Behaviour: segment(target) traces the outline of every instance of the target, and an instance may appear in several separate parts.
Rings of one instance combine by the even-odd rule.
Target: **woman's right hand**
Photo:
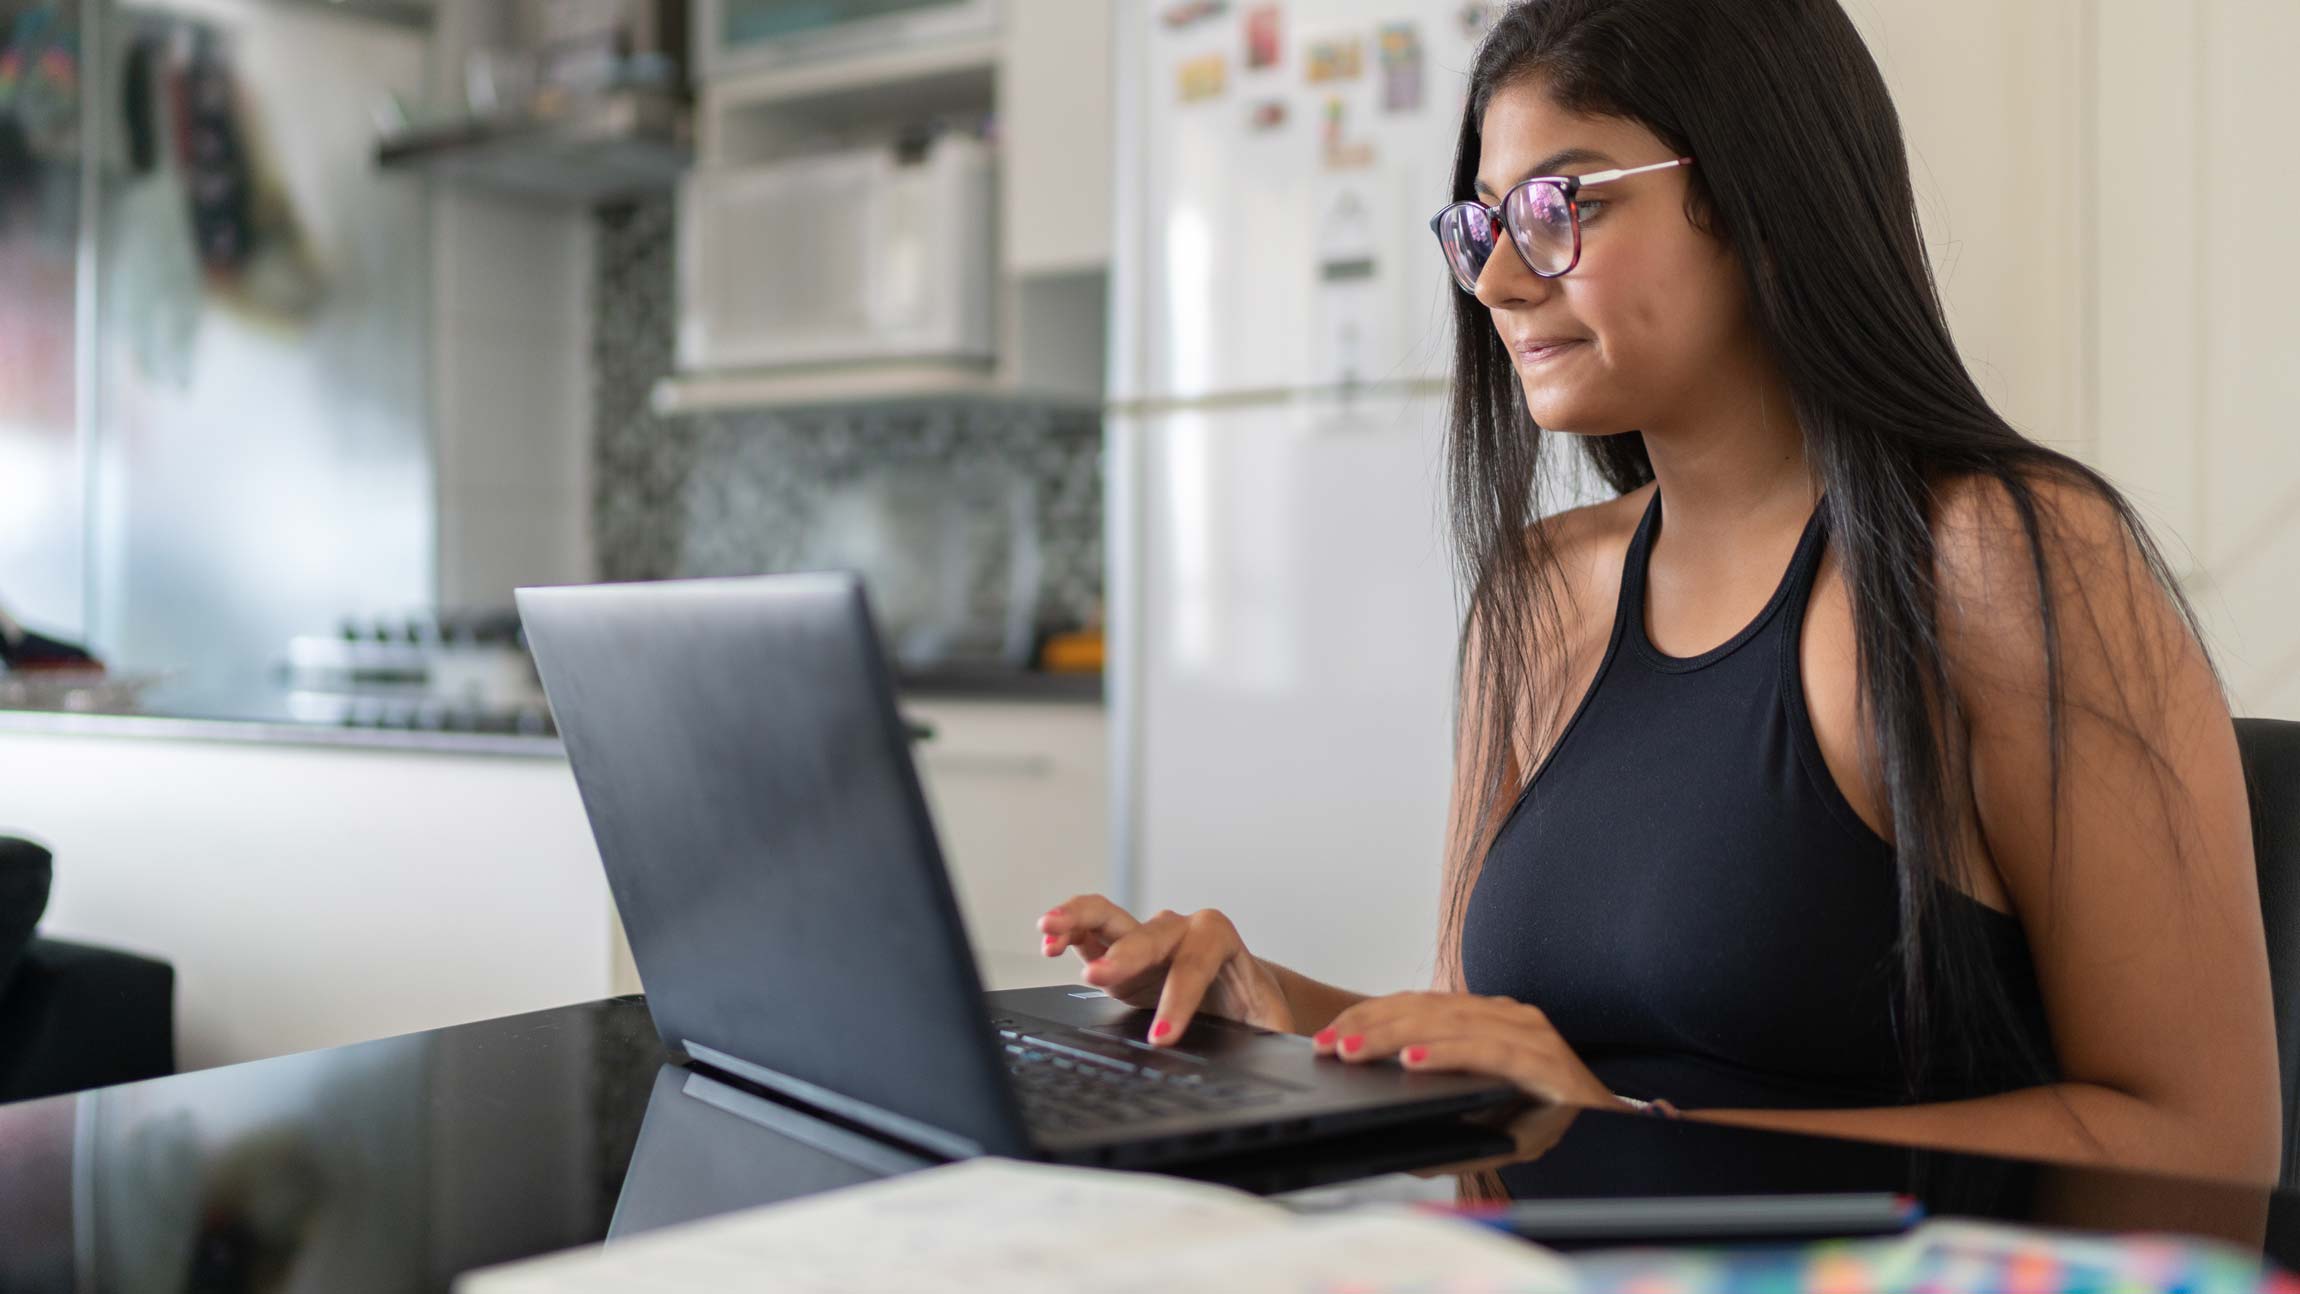
[[[1201,1011],[1281,1032],[1294,1032],[1293,1015],[1283,988],[1271,970],[1249,952],[1228,917],[1210,908],[1184,916],[1164,910],[1141,922],[1103,896],[1091,894],[1074,897],[1039,917],[1043,953],[1050,958],[1075,947],[1084,961],[1081,980],[1130,1005],[1157,1011],[1147,1037],[1154,1046],[1177,1043],[1193,1016]]]

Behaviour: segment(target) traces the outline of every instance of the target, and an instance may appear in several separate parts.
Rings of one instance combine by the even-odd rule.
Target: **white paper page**
[[[1239,1191],[1158,1176],[983,1158],[655,1232],[601,1250],[586,1249],[468,1274],[456,1283],[457,1294],[571,1294],[712,1289],[833,1294],[949,1288],[995,1277],[997,1289],[1074,1291],[1163,1254],[1293,1224],[1287,1211]]]
[[[1485,1294],[1545,1294],[1572,1289],[1572,1271],[1557,1255],[1459,1221],[1387,1210],[1306,1220],[1242,1192],[1154,1175],[1040,1165],[985,1158],[660,1231],[603,1249],[585,1249],[471,1273],[456,1282],[457,1294],[598,1294],[702,1289],[796,1294],[904,1294],[931,1289],[1169,1294],[1175,1289],[1379,1290],[1409,1287],[1423,1294],[1470,1288]]]
[[[1576,1269],[1558,1253],[1471,1222],[1388,1207],[1333,1213],[1280,1230],[1236,1237],[1167,1255],[1156,1267],[1130,1269],[1121,1280],[1097,1279],[1093,1294],[1173,1294],[1177,1291],[1327,1291],[1343,1294],[1566,1294],[1581,1288]]]

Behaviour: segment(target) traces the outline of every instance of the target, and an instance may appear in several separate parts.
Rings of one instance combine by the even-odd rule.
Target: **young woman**
[[[1136,919],[1098,895],[1074,898],[1040,918],[1045,953],[1080,952],[1085,981],[1157,1012],[1153,1039],[1171,1043],[1200,1009],[1309,1034],[1340,1061],[1494,1073],[1547,1101],[1608,1105],[1668,1101],[1691,1118],[2273,1182],[2281,1149],[2278,1063],[2245,792],[2227,704],[2185,604],[2130,506],[2096,473],[2023,437],[1988,406],[1955,352],[1922,244],[1898,120],[1876,67],[1836,0],[1527,0],[1501,17],[1476,57],[1448,206],[1431,223],[1459,291],[1449,490],[1469,608],[1460,657],[1457,752],[1436,991],[1363,997],[1257,958],[1217,911]],[[1559,438],[1574,442],[1618,498],[1543,518],[1536,488]]]

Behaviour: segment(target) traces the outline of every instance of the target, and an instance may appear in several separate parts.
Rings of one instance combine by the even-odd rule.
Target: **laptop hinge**
[[[948,1131],[693,1042],[683,1039],[680,1046],[695,1060],[951,1160],[970,1158],[983,1154],[982,1144]]]

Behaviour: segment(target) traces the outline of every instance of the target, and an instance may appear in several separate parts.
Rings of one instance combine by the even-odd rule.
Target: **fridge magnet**
[[[1205,20],[1219,16],[1228,10],[1227,0],[1179,0],[1166,6],[1161,15],[1163,24],[1170,29],[1185,29]]]
[[[1383,26],[1377,36],[1378,55],[1382,73],[1382,108],[1390,112],[1413,111],[1420,107],[1423,97],[1423,66],[1422,47],[1412,23],[1397,23]]]
[[[1493,0],[1466,0],[1455,13],[1461,35],[1466,39],[1474,40],[1483,36],[1498,16],[1498,8]]]
[[[1288,103],[1283,98],[1272,98],[1258,101],[1252,105],[1249,115],[1249,125],[1253,131],[1264,132],[1276,129],[1284,125],[1289,115]]]
[[[1309,41],[1306,53],[1307,78],[1310,84],[1358,78],[1362,70],[1362,41],[1357,35]]]
[[[1226,57],[1219,53],[1210,53],[1183,61],[1177,68],[1177,94],[1181,102],[1194,102],[1218,96],[1223,92],[1226,78]]]
[[[1374,152],[1371,140],[1349,138],[1345,125],[1347,112],[1344,100],[1339,95],[1328,95],[1324,103],[1321,140],[1322,164],[1326,170],[1344,170],[1361,168],[1372,164]]]
[[[1256,6],[1246,12],[1244,25],[1246,46],[1245,65],[1249,70],[1273,67],[1280,61],[1281,39],[1281,5],[1265,3]]]

